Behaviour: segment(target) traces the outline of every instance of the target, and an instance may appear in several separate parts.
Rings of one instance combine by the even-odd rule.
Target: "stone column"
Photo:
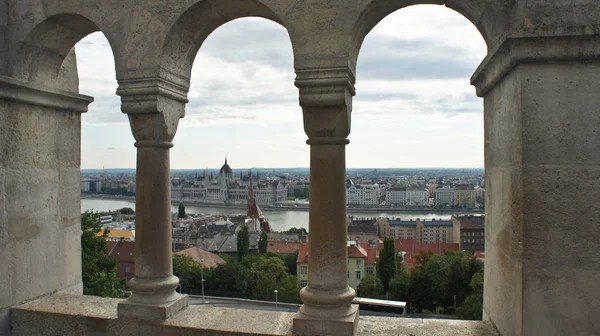
[[[165,320],[188,305],[188,297],[175,292],[180,280],[172,274],[172,240],[170,176],[170,158],[169,153],[179,120],[183,115],[186,91],[181,87],[162,81],[153,79],[149,80],[120,81],[117,93],[122,96],[122,111],[128,114],[137,149],[136,186],[136,234],[135,257],[135,276],[128,283],[133,295],[118,305],[118,317],[131,317],[150,320]],[[171,85],[169,92],[163,90],[166,85]]]
[[[484,318],[491,321],[503,336],[533,335],[593,335],[600,331],[600,258],[598,254],[600,238],[600,155],[598,150],[600,117],[600,35],[549,37],[552,32],[546,32],[547,36],[510,37],[487,58],[473,77],[478,94],[485,98],[486,232],[485,257]]]
[[[354,290],[348,286],[347,252],[345,148],[349,141],[347,137],[350,131],[351,98],[354,93],[354,77],[348,69],[342,68],[297,71],[296,85],[300,88],[300,101],[303,111],[305,131],[309,138],[307,144],[311,146],[310,163],[310,192],[308,281],[307,286],[301,290],[300,295],[304,303],[294,320],[294,333],[300,335],[354,335],[358,320],[358,307],[351,304],[355,294]]]

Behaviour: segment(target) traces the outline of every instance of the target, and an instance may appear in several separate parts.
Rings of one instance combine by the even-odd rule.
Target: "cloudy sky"
[[[397,11],[380,22],[366,38],[359,55],[350,144],[347,148],[347,166],[352,168],[371,167],[483,167],[483,106],[468,80],[485,55],[485,43],[475,27],[460,15],[447,8],[435,6],[414,6]],[[261,167],[309,167],[309,151],[302,125],[302,118],[295,86],[291,44],[284,28],[268,20],[256,18],[245,18],[224,25],[211,34],[200,50],[194,64],[186,116],[180,123],[171,154],[171,165],[173,169],[219,168],[226,154],[232,168]],[[134,142],[126,116],[120,112],[120,100],[115,94],[116,86],[114,64],[108,43],[100,32],[88,36],[77,44],[77,51],[81,93],[93,96],[97,99],[82,118],[82,168],[135,168]]]

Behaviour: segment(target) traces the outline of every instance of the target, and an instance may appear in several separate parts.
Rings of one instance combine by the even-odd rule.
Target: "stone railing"
[[[292,335],[292,329],[295,313],[227,308],[218,308],[208,305],[192,305],[167,320],[156,322],[131,318],[117,318],[117,305],[122,300],[87,296],[57,294],[21,305],[12,310],[12,336],[33,335],[98,335],[235,335]],[[387,317],[369,317],[361,316],[356,335],[415,335],[498,336],[491,324],[487,322]]]

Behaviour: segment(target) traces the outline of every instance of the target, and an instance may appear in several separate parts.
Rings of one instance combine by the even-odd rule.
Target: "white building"
[[[445,206],[450,207],[455,205],[456,203],[456,192],[454,188],[446,187],[442,187],[444,188],[440,188],[436,189],[435,198],[435,202],[436,206]]]
[[[86,180],[82,181],[81,182],[81,192],[101,192],[102,190],[102,182],[100,181]]]
[[[391,205],[406,206],[427,206],[429,202],[429,193],[427,189],[423,188],[411,188],[407,189],[403,188],[394,188],[386,191],[386,199],[387,203]]]
[[[234,179],[231,168],[227,163],[227,159],[225,159],[225,163],[220,170],[219,175],[215,177],[209,175],[205,172],[203,176],[196,178],[192,183],[182,183],[176,180],[172,180],[171,191],[171,196],[173,200],[188,202],[227,203],[247,203],[248,195],[250,180],[253,177],[255,182],[253,186],[256,203],[262,205],[269,205],[280,202],[286,201],[288,192],[286,183],[279,180],[260,181],[258,173],[255,178],[249,174],[244,176],[240,174],[239,179]]]
[[[377,206],[385,201],[386,194],[386,190],[385,186],[377,184],[355,184],[349,179],[347,186],[347,205],[364,205]]]

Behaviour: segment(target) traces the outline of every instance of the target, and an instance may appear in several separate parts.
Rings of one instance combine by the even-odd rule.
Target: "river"
[[[308,211],[302,211],[275,210],[264,212],[273,230],[278,231],[282,231],[294,227],[308,229]],[[135,202],[132,200],[123,200],[93,199],[87,198],[81,200],[81,211],[91,210],[98,211],[107,211],[116,210],[125,207],[129,207],[135,209]],[[378,213],[374,212],[362,213],[356,212],[352,212],[351,216],[358,217],[383,217],[409,219],[414,219],[418,218],[425,219],[429,219],[433,218],[440,219],[449,219],[451,214],[445,213],[410,213],[406,212],[398,213],[382,212]],[[241,209],[190,205],[186,205],[186,212],[192,214],[221,214],[228,215],[243,214],[245,211]],[[172,205],[171,212],[177,212],[177,205]]]

